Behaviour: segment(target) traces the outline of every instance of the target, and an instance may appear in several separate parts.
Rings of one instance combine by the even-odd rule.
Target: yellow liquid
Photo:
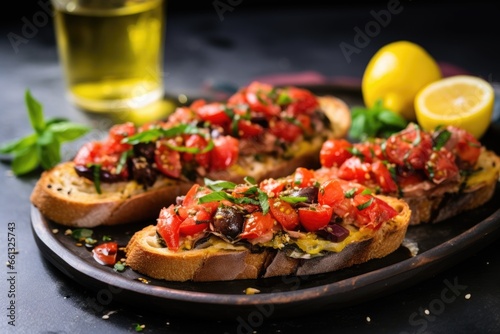
[[[144,1],[127,1],[119,8],[98,9],[94,6],[82,7],[71,1],[63,8],[55,7],[55,24],[60,56],[63,64],[71,99],[77,106],[90,111],[128,110],[143,107],[163,97],[163,77],[162,73],[164,16],[163,18],[163,0],[148,0]]]

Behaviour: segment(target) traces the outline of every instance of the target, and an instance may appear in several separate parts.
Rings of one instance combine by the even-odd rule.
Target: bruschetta
[[[269,178],[258,183],[248,178],[241,184],[224,181],[206,180],[203,186],[196,184],[183,196],[179,197],[175,204],[166,205],[160,212],[155,225],[150,225],[135,233],[126,247],[126,265],[133,270],[153,278],[171,281],[220,281],[263,278],[285,275],[308,275],[331,272],[377,258],[382,258],[395,251],[402,243],[409,223],[411,212],[406,202],[395,198],[371,194],[369,189],[357,183],[335,179],[319,182],[312,169],[298,168],[291,176],[275,179]]]
[[[42,174],[31,194],[31,201],[44,216],[59,224],[76,227],[122,224],[153,219],[165,203],[174,202],[176,197],[188,191],[194,183],[202,183],[205,178],[242,182],[245,176],[250,176],[257,180],[291,174],[297,166],[319,167],[319,152],[324,141],[329,138],[343,138],[351,125],[350,110],[342,100],[332,96],[316,96],[310,91],[296,87],[276,87],[258,82],[254,82],[236,92],[225,102],[213,102],[198,100],[185,107],[180,107],[165,120],[138,126],[130,122],[114,125],[105,138],[88,142],[80,148],[73,160],[62,163]]]
[[[452,126],[440,127],[431,132],[423,131],[416,123],[411,123],[403,130],[393,134],[386,139],[375,139],[363,142],[351,143],[344,139],[330,139],[325,142],[320,152],[321,169],[317,171],[325,178],[337,177],[343,179],[362,183],[377,193],[401,198],[408,202],[412,211],[411,225],[440,222],[462,212],[476,208],[488,202],[494,194],[500,175],[500,158],[492,151],[483,146],[475,137],[463,129]]]

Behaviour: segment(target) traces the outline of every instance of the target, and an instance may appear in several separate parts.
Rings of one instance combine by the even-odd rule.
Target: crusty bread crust
[[[98,194],[92,182],[77,175],[72,162],[64,162],[50,170],[43,172],[32,192],[30,200],[40,211],[44,216],[59,224],[74,227],[94,227],[102,225],[122,224],[156,219],[160,209],[168,203],[174,203],[177,196],[183,195],[189,190],[193,183],[187,181],[175,180],[160,176],[153,186],[146,189],[135,181],[111,183],[101,183],[102,194]],[[241,157],[237,164],[224,171],[212,173],[206,176],[212,179],[222,179],[239,183],[247,176],[251,176],[258,181],[267,178],[276,178],[293,173],[297,167],[314,168],[319,165],[319,153],[327,132],[314,138],[309,142],[298,145],[299,150],[292,159],[286,160],[269,156],[265,157],[265,161],[257,161],[252,157]],[[332,132],[328,134],[335,139],[346,135],[351,121],[350,111],[347,105],[339,99],[332,96],[318,97],[322,109],[331,121]],[[203,183],[202,179],[195,182]]]
[[[297,259],[288,257],[283,251],[268,249],[258,253],[252,253],[245,247],[229,250],[222,250],[218,248],[209,248],[175,252],[158,244],[156,234],[156,226],[151,225],[135,233],[126,247],[126,264],[135,271],[153,278],[171,281],[223,281],[239,279],[252,279],[286,275],[309,275],[330,272],[386,256],[394,251],[401,245],[407,229],[411,214],[408,204],[404,201],[389,197],[379,196],[397,210],[399,214],[376,231],[368,238],[350,243],[340,252],[310,259]]]
[[[457,189],[452,192],[443,192],[435,194],[415,196],[406,196],[402,198],[407,201],[413,213],[410,221],[410,225],[416,225],[426,223],[437,223],[466,211],[480,207],[491,199],[495,191],[500,175],[500,158],[493,151],[483,150],[479,158],[476,168],[480,171],[469,178],[464,189]]]

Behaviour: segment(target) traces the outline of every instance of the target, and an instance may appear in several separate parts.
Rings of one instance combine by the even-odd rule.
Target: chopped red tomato
[[[313,170],[301,167],[298,167],[294,173],[293,176],[293,186],[296,187],[302,188],[306,187],[313,186],[315,181],[315,175]]]
[[[155,162],[159,171],[165,175],[172,178],[179,178],[181,175],[182,167],[180,153],[177,151],[170,148],[167,144],[167,140],[160,140],[156,142],[155,157]]]
[[[442,183],[443,181],[450,180],[456,180],[459,176],[459,170],[454,160],[454,155],[444,147],[437,151],[433,151],[428,162],[426,163],[425,170],[426,175],[436,184]]]
[[[242,138],[250,138],[258,136],[264,132],[264,128],[261,125],[253,123],[248,120],[244,120],[242,119],[238,121],[238,136]]]
[[[226,112],[225,109],[226,108],[224,104],[216,102],[205,104],[195,109],[196,114],[203,120],[211,123],[217,125],[224,125],[231,122],[231,119]]]
[[[222,170],[226,169],[231,166],[237,161],[239,153],[239,143],[237,139],[233,137],[229,136],[220,136],[212,140],[214,143],[214,148],[210,151],[211,169],[213,171]]]
[[[339,180],[334,179],[321,183],[318,193],[318,203],[321,205],[327,205],[333,207],[342,201],[345,197],[343,188]]]
[[[391,173],[385,164],[379,160],[375,160],[371,165],[371,173],[372,177],[385,193],[393,193],[398,191],[398,187],[391,174]]]
[[[273,217],[270,213],[264,214],[260,211],[255,211],[257,212],[250,213],[246,219],[243,232],[240,235],[241,238],[246,239],[254,239],[260,237],[269,232],[273,229],[275,221]]]
[[[366,162],[362,162],[360,158],[356,156],[352,156],[352,157],[346,160],[340,167],[338,171],[338,176],[342,179],[355,181],[361,183],[365,183],[371,179],[371,164]]]
[[[463,129],[456,127],[452,126],[448,126],[446,129],[451,133],[451,137],[445,146],[447,149],[453,152],[458,156],[460,163],[462,163],[467,167],[471,167],[475,165],[480,155],[481,151],[481,145],[479,141],[470,133]]]
[[[275,103],[273,98],[274,90],[274,86],[258,82],[253,82],[245,89],[245,99],[251,110],[260,113],[270,116],[275,116],[279,114],[281,110],[280,106]]]
[[[324,142],[321,149],[320,154],[320,162],[323,167],[337,167],[342,165],[346,160],[352,156],[352,153],[348,150],[352,148],[351,143],[344,139],[329,139]]]
[[[308,114],[313,112],[319,107],[319,103],[315,95],[311,92],[307,90],[295,87],[291,87],[283,90],[280,94],[285,94],[290,101],[286,108],[287,113],[294,115],[304,114],[304,113]]]
[[[433,144],[430,134],[422,130],[416,125],[414,123],[410,123],[410,125],[405,129],[389,137],[386,142],[386,154],[390,161],[400,166],[408,166],[415,169],[423,169],[431,153]]]
[[[314,232],[325,227],[330,221],[333,214],[333,208],[327,205],[312,204],[308,207],[302,207],[298,209],[298,213],[300,220],[301,224],[307,232]]]
[[[209,151],[204,153],[182,153],[182,160],[188,162],[195,160],[197,164],[205,168],[210,168],[210,155]],[[191,148],[196,148],[200,151],[206,148],[208,144],[207,140],[200,135],[194,134],[187,137],[184,142],[184,146]]]
[[[352,153],[361,157],[364,162],[368,162],[370,163],[376,160],[376,159],[383,160],[385,159],[380,143],[374,142],[364,142],[360,143],[354,143],[352,147]]]
[[[274,197],[285,188],[285,182],[283,179],[277,180],[273,178],[263,180],[259,185],[259,188],[265,192],[270,197]]]
[[[118,250],[118,246],[117,242],[111,241],[112,242],[107,242],[96,246],[92,249],[92,253],[95,260],[99,263],[103,265],[113,265],[116,263],[116,259]]]
[[[353,203],[356,208],[357,217],[356,222],[359,226],[367,227],[373,229],[378,229],[382,223],[387,221],[396,216],[399,213],[386,202],[372,195],[368,195],[358,194],[353,198]]]
[[[182,222],[181,218],[175,211],[175,207],[172,203],[168,208],[163,208],[160,212],[159,217],[157,220],[157,230],[158,232],[165,242],[168,248],[173,251],[177,251],[179,248],[179,244],[180,226]]]
[[[270,128],[269,131],[277,137],[285,141],[290,143],[295,141],[303,134],[302,128],[298,125],[286,120],[280,119],[272,119],[269,124]]]
[[[281,225],[285,230],[293,230],[298,226],[299,222],[299,217],[297,213],[293,207],[288,203],[279,199],[269,198],[270,211],[273,216]]]
[[[206,221],[204,222],[197,221],[194,217],[190,216],[183,221],[182,222],[179,228],[180,235],[186,236],[189,235],[194,235],[200,232],[204,231],[208,228],[209,224],[210,223]]]

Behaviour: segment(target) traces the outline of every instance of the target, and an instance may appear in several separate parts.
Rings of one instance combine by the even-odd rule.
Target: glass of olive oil
[[[52,0],[55,13],[54,19],[59,56],[62,63],[70,101],[83,110],[94,112],[107,112],[138,109],[149,105],[162,99],[164,94],[163,81],[163,48],[165,23],[164,8],[164,0]]]

